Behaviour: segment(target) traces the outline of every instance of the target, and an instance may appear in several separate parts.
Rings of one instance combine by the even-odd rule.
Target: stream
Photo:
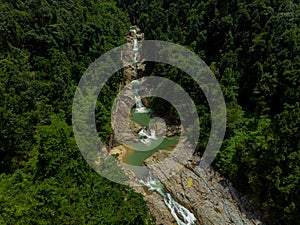
[[[135,104],[135,108],[131,110],[132,116],[132,120],[137,123],[143,126],[138,134],[139,142],[125,143],[131,149],[124,159],[124,163],[128,164],[128,166],[140,166],[144,160],[151,156],[154,152],[161,149],[165,149],[173,146],[178,143],[179,137],[173,137],[169,138],[163,137],[157,137],[155,130],[149,129],[149,123],[151,119],[151,110],[144,106],[142,102],[141,98],[138,92],[139,90],[139,80],[137,79],[131,82],[132,86],[132,93],[134,94]],[[178,225],[193,225],[196,220],[194,214],[173,199],[170,193],[166,192],[163,184],[159,180],[154,178],[149,171],[145,172],[142,178],[137,181],[146,187],[151,192],[155,191],[160,194],[163,198],[164,202],[169,209],[172,215],[176,221]],[[136,78],[138,78],[138,72],[137,68],[138,58],[138,46],[137,31],[133,28],[129,31],[134,34],[133,41],[133,56],[136,73]],[[136,174],[138,172],[133,170]]]

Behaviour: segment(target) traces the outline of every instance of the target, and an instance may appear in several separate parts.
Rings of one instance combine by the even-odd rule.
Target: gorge
[[[132,59],[133,63],[124,63],[125,67],[124,72],[127,76],[127,88],[123,94],[125,93],[127,101],[134,101],[135,108],[131,109],[124,106],[124,102],[117,100],[111,117],[118,119],[113,119],[112,128],[115,130],[123,130],[122,137],[129,137],[132,133],[138,138],[138,142],[128,140],[121,143],[110,150],[110,154],[117,155],[120,162],[127,171],[129,170],[134,173],[127,173],[130,178],[130,186],[140,193],[144,195],[151,212],[156,218],[156,224],[172,224],[177,223],[178,225],[207,224],[247,224],[258,225],[264,223],[259,219],[261,215],[257,212],[252,212],[247,203],[236,191],[230,182],[219,175],[211,169],[202,170],[197,164],[200,160],[199,156],[194,155],[187,165],[182,164],[180,158],[172,158],[167,165],[158,163],[171,156],[173,146],[178,145],[178,136],[181,132],[180,126],[172,132],[166,137],[166,131],[169,127],[163,122],[154,121],[154,124],[151,124],[152,115],[151,110],[144,105],[139,94],[139,90],[140,80],[144,80],[138,75],[144,71],[144,66],[139,61],[138,46],[142,46],[142,38],[137,42],[137,26],[133,26],[130,30],[132,37],[127,37],[128,41],[126,53],[122,53],[122,57]],[[179,169],[179,173],[172,176],[167,172],[172,170],[172,167]],[[190,144],[187,140],[176,148],[184,149]],[[119,112],[120,109],[130,112],[131,118],[126,118],[127,113],[123,114]],[[128,130],[126,135],[126,130],[119,127],[127,127],[128,119],[132,130]],[[137,169],[137,166],[142,166],[142,168]],[[118,139],[113,142],[118,143]],[[141,183],[145,188],[141,187]],[[140,37],[145,35],[140,34]],[[139,70],[136,68],[143,68]]]

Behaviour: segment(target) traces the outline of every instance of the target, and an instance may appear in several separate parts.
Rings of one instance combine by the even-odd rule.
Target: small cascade
[[[170,210],[172,215],[175,219],[178,224],[179,225],[193,225],[196,220],[196,219],[193,213],[192,213],[187,209],[183,206],[178,203],[173,199],[169,193],[166,193],[167,198],[166,196],[164,199],[165,204],[167,205]],[[183,221],[180,219],[178,215],[182,215],[181,216],[183,219]]]
[[[157,179],[153,179],[151,175],[149,175],[144,179],[146,180],[139,180],[139,184],[140,183],[147,187],[150,192],[157,191],[161,196],[165,197],[164,188],[163,184]]]
[[[146,107],[144,106],[141,100],[140,96],[135,96],[136,110],[137,113],[146,113],[147,111]]]
[[[187,209],[183,206],[176,202],[168,192],[165,192],[163,184],[157,179],[153,179],[151,175],[148,175],[146,179],[147,180],[139,180],[140,183],[147,187],[149,191],[153,192],[154,191],[158,192],[163,198],[165,203],[170,210],[170,211],[172,215],[175,219],[178,224],[179,225],[191,225],[195,224],[196,219],[193,213],[192,213]]]
[[[150,135],[147,131],[145,127],[143,127],[141,131],[138,134],[138,136],[144,144],[147,144],[151,142],[151,140],[157,140],[156,134],[155,130],[151,129],[150,131]]]
[[[151,129],[150,132],[150,134],[148,133],[145,127],[141,128],[143,129],[138,133],[138,136],[141,138],[156,139],[157,139],[155,134],[155,130]]]
[[[134,40],[133,45],[134,59],[134,63],[137,63],[139,61],[137,60],[138,54],[138,42],[136,38],[134,38],[133,42]]]
[[[133,45],[133,52],[138,52],[138,43],[137,38],[132,39],[134,40]]]
[[[134,95],[135,99],[136,106],[135,111],[138,113],[146,113],[150,111],[143,105],[143,104],[141,100],[141,98],[138,93],[138,89],[139,81],[137,80],[135,80],[131,82],[133,88],[132,91]]]
[[[139,33],[140,31],[138,27],[137,26],[133,26],[129,31],[131,34],[132,32],[132,37],[133,45],[132,49],[133,53],[133,64],[135,65],[135,69],[137,73],[137,65],[139,61],[138,59],[139,51],[139,46],[138,44],[139,40],[142,40],[145,34]],[[138,73],[136,77],[137,79],[138,77]]]
[[[150,129],[150,136],[148,138],[156,140],[157,139],[156,136],[156,131],[154,129]]]

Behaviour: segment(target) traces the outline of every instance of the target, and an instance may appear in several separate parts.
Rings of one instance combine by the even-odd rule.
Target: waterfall
[[[157,179],[153,179],[151,175],[148,175],[146,179],[146,181],[142,180],[139,180],[140,183],[147,187],[150,192],[157,191],[161,196],[165,197],[164,188],[162,183]]]
[[[134,40],[133,45],[133,51],[136,52],[138,51],[138,43],[137,38],[132,39]]]
[[[141,131],[138,133],[138,137],[141,139],[146,139],[144,138],[149,139],[156,140],[157,138],[156,139],[156,134],[155,130],[151,129],[150,132],[150,134],[147,132],[145,127],[143,127]]]
[[[192,225],[195,223],[196,219],[193,213],[192,213],[187,209],[183,206],[176,202],[169,193],[164,191],[164,185],[157,179],[153,179],[149,171],[149,175],[146,178],[146,180],[139,180],[139,182],[147,187],[149,191],[153,192],[154,191],[158,192],[163,198],[165,203],[178,224],[179,225]],[[146,113],[150,111],[144,106],[138,93],[138,89],[139,81],[135,80],[131,82],[132,86],[132,91],[134,95],[135,99],[136,106],[135,113]],[[151,129],[149,133],[144,126],[138,134],[139,140],[140,138],[143,143],[147,144],[156,139],[156,135],[155,130]],[[138,79],[137,63],[138,63],[137,57],[138,59],[138,41],[137,37],[142,37],[142,34],[137,34],[137,29],[130,29],[130,32],[134,32],[133,41],[133,56],[135,65],[136,75]]]
[[[137,59],[138,55],[138,51],[139,51],[138,47],[138,43],[137,36],[138,36],[136,31],[135,29],[131,29],[130,32],[132,32],[136,35],[135,36],[133,39],[133,47],[134,59],[134,63],[137,63],[138,61]]]
[[[176,202],[168,192],[165,192],[163,184],[157,179],[153,179],[151,175],[147,175],[146,181],[142,180],[139,180],[140,183],[147,187],[149,191],[153,192],[154,191],[158,192],[163,198],[165,203],[170,210],[170,211],[172,215],[175,219],[178,224],[179,225],[192,225],[195,223],[196,219],[193,213],[192,213],[187,209],[183,206]]]
[[[131,82],[133,88],[132,91],[134,95],[136,107],[136,112],[139,113],[144,113],[148,112],[147,108],[144,106],[141,100],[141,98],[138,93],[138,89],[139,81],[137,80],[135,80]]]
[[[140,113],[144,113],[147,112],[146,108],[143,104],[139,95],[137,95],[136,97],[135,95],[136,110],[136,112]]]

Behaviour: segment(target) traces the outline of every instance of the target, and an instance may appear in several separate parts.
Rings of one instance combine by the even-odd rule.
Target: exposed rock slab
[[[211,169],[204,170],[197,166],[196,167],[192,161],[186,166],[181,165],[181,169],[179,171],[176,175],[168,178],[169,174],[164,172],[168,170],[153,169],[156,167],[151,167],[151,171],[154,177],[161,177],[165,176],[164,183],[165,187],[175,200],[193,212],[197,219],[198,219],[197,224],[211,225],[230,225],[234,224],[243,225],[254,225],[263,224],[259,219],[259,215],[253,213],[248,210],[245,204],[243,204],[238,194],[232,186],[230,182],[224,179],[218,174]],[[147,195],[145,198],[152,214],[157,217],[157,224],[174,224],[174,220],[172,219],[167,207],[163,203],[162,197],[154,193],[152,198]],[[167,151],[160,151],[155,153],[152,157],[148,158],[144,164],[156,165],[158,159],[166,157]],[[173,160],[173,165],[180,165],[178,161]]]

